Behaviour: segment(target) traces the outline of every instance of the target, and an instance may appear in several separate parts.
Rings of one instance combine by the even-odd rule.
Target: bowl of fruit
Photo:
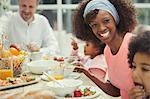
[[[13,72],[14,76],[17,76],[21,74],[23,64],[25,59],[27,58],[28,54],[26,51],[20,49],[15,46],[10,45],[10,46],[7,50],[3,49],[1,51],[1,57],[0,64],[3,66],[10,67],[8,66],[13,66]]]

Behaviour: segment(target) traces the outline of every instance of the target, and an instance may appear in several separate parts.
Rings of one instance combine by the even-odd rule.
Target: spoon
[[[44,75],[48,77],[48,79],[53,81],[62,87],[64,87],[64,85],[56,80],[54,77],[45,72],[43,72]]]

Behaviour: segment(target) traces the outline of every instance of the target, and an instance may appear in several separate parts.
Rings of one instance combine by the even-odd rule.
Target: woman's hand
[[[130,90],[128,94],[129,94],[129,98],[132,99],[141,99],[145,96],[145,92],[142,86],[136,86],[134,87]]]

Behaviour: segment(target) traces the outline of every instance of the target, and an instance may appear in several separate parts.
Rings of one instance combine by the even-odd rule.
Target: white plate
[[[8,89],[15,88],[23,86],[32,84],[36,83],[40,81],[40,78],[39,77],[34,80],[29,82],[28,82],[16,84],[12,85],[4,86],[0,86],[0,90],[4,90]]]
[[[78,79],[79,78],[81,74],[76,72],[73,72],[67,77],[66,78]],[[40,76],[42,80],[47,81],[49,81],[47,77],[48,76],[42,75]]]
[[[65,97],[55,96],[56,99],[65,99],[63,98],[68,99],[94,99],[100,95],[100,92],[98,88],[97,87],[89,86],[80,86],[79,89],[82,89],[80,90],[87,88],[91,87],[90,88],[90,90],[97,92],[94,94],[95,95],[81,97],[67,97],[69,98]]]
[[[73,72],[66,78],[78,79],[81,75],[81,74],[77,72]]]

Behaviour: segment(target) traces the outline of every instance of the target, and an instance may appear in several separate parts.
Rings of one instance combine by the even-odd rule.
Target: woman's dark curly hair
[[[150,31],[146,31],[144,32],[139,34],[135,37],[133,37],[129,45],[128,61],[130,65],[131,69],[132,68],[132,64],[134,57],[137,52],[139,53],[143,53],[150,56]]]
[[[120,35],[124,36],[126,32],[131,32],[135,27],[137,23],[136,14],[136,10],[134,6],[133,5],[132,0],[109,0],[115,7],[118,13],[120,20],[118,25],[117,26],[117,30],[119,34],[120,32]],[[94,19],[98,13],[98,11],[96,8],[95,10],[90,12],[87,14],[85,20],[83,17],[84,10],[86,6],[91,0],[83,0],[79,5],[79,6],[75,12],[73,23],[73,27],[74,35],[78,38],[82,40],[95,38],[95,36],[92,30],[88,24],[90,20]]]

